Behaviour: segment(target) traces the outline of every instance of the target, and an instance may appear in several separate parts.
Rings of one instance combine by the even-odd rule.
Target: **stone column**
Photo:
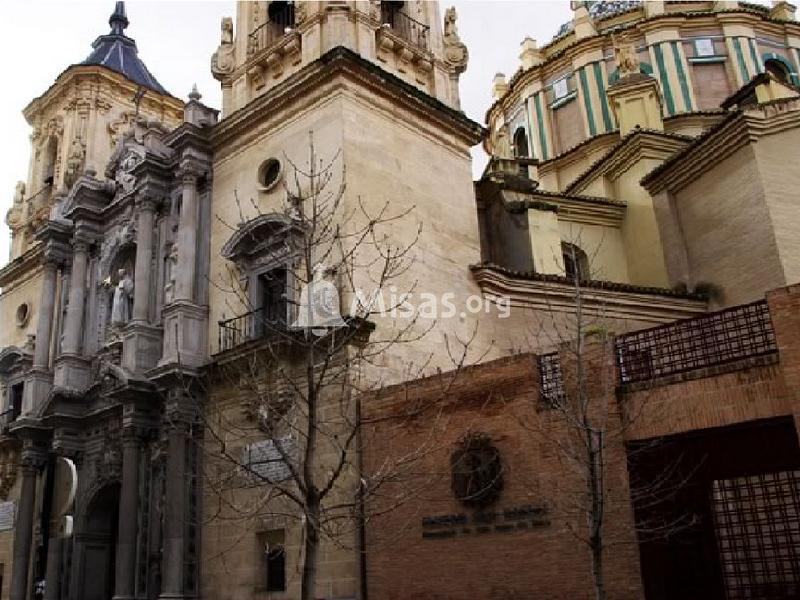
[[[29,450],[23,450],[20,470],[21,474],[20,494],[15,529],[11,578],[10,600],[27,600],[29,587],[28,579],[33,535],[34,510],[36,502],[36,480],[37,472],[42,460],[38,453],[34,453]]]
[[[123,432],[123,455],[122,478],[120,497],[117,552],[116,557],[116,571],[114,600],[127,600],[135,598],[137,536],[138,532],[139,490],[139,478],[141,439],[134,428],[126,428]]]
[[[184,591],[184,568],[185,548],[187,484],[186,461],[186,445],[189,426],[180,417],[175,418],[168,434],[168,448],[165,478],[166,479],[165,502],[163,520],[162,591],[160,599],[182,598]]]
[[[194,292],[197,240],[198,217],[197,194],[198,173],[184,168],[181,173],[183,184],[181,208],[178,235],[178,257],[175,300],[194,301]]]
[[[69,297],[64,330],[64,339],[62,352],[66,354],[79,354],[81,350],[81,345],[83,330],[85,294],[86,290],[86,273],[88,257],[88,243],[83,240],[76,240],[73,245],[74,250],[70,281]]]
[[[33,368],[49,369],[50,346],[56,290],[56,264],[49,260],[45,259],[42,286],[39,307],[39,313],[36,334]]]
[[[137,202],[138,214],[138,219],[136,237],[136,260],[134,280],[134,292],[133,321],[146,323],[149,319],[149,300],[151,296],[152,251],[154,230],[155,203],[152,199],[145,197]]]

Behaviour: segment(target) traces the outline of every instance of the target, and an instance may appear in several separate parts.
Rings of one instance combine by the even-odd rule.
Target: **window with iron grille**
[[[800,597],[800,471],[785,471],[713,481],[711,502],[725,593],[728,600],[794,598]]]
[[[559,358],[558,352],[538,356],[538,363],[540,390],[540,408],[547,409],[556,408],[564,405],[566,397],[564,390]]]

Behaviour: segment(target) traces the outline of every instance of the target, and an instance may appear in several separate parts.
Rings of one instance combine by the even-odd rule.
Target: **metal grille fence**
[[[783,599],[800,597],[800,471],[785,471],[731,479],[715,480],[712,485],[712,510],[725,594],[728,600],[753,599]]]
[[[566,397],[565,394],[558,352],[551,353],[538,356],[538,365],[540,385],[540,404],[542,408],[555,408],[564,405]]]
[[[768,307],[764,300],[750,304],[739,306],[696,318],[620,336],[616,343],[616,355],[621,383],[633,383],[744,359],[778,352]]]

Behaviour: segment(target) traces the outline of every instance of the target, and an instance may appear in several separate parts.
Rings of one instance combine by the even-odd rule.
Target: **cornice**
[[[707,311],[707,302],[701,298],[682,295],[670,290],[599,281],[589,281],[581,283],[581,308],[588,314],[610,319],[623,319],[655,324],[668,323],[678,319],[699,316]],[[508,297],[512,307],[553,312],[572,313],[576,310],[575,285],[564,276],[517,272],[489,264],[470,265],[474,278],[484,293]]]
[[[588,154],[600,150],[607,145],[609,151],[618,144],[621,138],[618,130],[586,138],[577,144],[565,150],[552,158],[539,163],[538,170],[540,175],[546,175],[552,172],[561,170],[573,163],[585,160]]]
[[[37,244],[18,257],[11,261],[0,270],[0,285],[5,293],[7,287],[24,279],[31,275],[38,269],[41,264],[44,249],[42,244]]]
[[[374,93],[398,103],[404,108],[434,122],[440,127],[461,139],[469,146],[477,145],[485,131],[482,126],[468,118],[464,113],[452,108],[384,70],[379,66],[362,58],[349,49],[338,47],[328,52],[219,122],[211,131],[211,141],[216,154],[223,150],[229,151],[234,142],[247,143],[244,134],[281,111],[296,106],[301,98],[311,96],[324,85],[332,83],[343,77],[356,80]]]
[[[518,69],[509,80],[509,89],[503,97],[495,101],[488,109],[483,122],[489,123],[495,116],[495,111],[507,109],[509,104],[514,104],[522,90],[535,80],[547,78],[545,73],[553,69],[553,65],[565,55],[571,63],[575,55],[590,51],[598,44],[598,40],[606,40],[613,33],[634,29],[639,30],[642,34],[663,28],[672,28],[684,26],[695,20],[708,19],[721,26],[721,21],[738,21],[755,26],[767,27],[771,33],[779,35],[800,35],[800,21],[782,21],[769,18],[764,12],[755,8],[741,7],[732,10],[712,11],[705,10],[693,11],[668,12],[644,18],[639,17],[604,29],[595,35],[575,40],[574,31],[539,48],[545,57],[541,63],[528,69]],[[614,16],[597,22],[613,21]],[[565,44],[560,49],[558,44]]]
[[[637,129],[623,137],[620,141],[603,156],[592,164],[572,182],[565,188],[568,193],[579,193],[600,177],[607,176],[614,179],[626,171],[635,163],[645,158],[665,160],[691,143],[694,138],[650,130]]]
[[[123,75],[102,65],[71,65],[59,74],[51,85],[44,93],[30,101],[23,110],[23,114],[30,125],[34,113],[44,110],[48,105],[57,100],[62,93],[68,93],[70,87],[74,80],[82,78],[100,79],[111,86],[121,87],[127,90],[132,98],[139,86],[134,82],[128,79]],[[183,101],[172,96],[164,96],[152,90],[148,90],[147,99],[159,104],[168,106],[178,113],[182,114],[184,105]]]
[[[642,178],[640,183],[652,195],[667,189],[674,192],[679,190],[715,166],[741,148],[756,141],[763,136],[778,133],[785,130],[800,127],[800,100],[796,99],[776,101],[743,111],[731,111],[730,116],[705,133],[681,151]]]

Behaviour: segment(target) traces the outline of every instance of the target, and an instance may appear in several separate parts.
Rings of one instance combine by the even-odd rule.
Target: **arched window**
[[[564,268],[564,274],[568,279],[581,281],[590,279],[588,260],[587,254],[581,248],[574,244],[563,242],[561,243]]]
[[[530,156],[528,144],[527,133],[524,127],[521,126],[516,129],[513,138],[515,157],[527,158]]]
[[[282,28],[295,28],[295,11],[294,2],[283,0],[273,0],[269,5],[267,10],[269,21]]]
[[[55,177],[55,170],[58,152],[58,141],[55,136],[51,136],[48,141],[44,158],[42,174],[43,176],[43,185],[53,185]]]
[[[783,83],[790,83],[790,76],[788,71],[784,64],[777,60],[773,59],[769,59],[764,62],[764,67],[766,72],[774,76],[779,81]]]

